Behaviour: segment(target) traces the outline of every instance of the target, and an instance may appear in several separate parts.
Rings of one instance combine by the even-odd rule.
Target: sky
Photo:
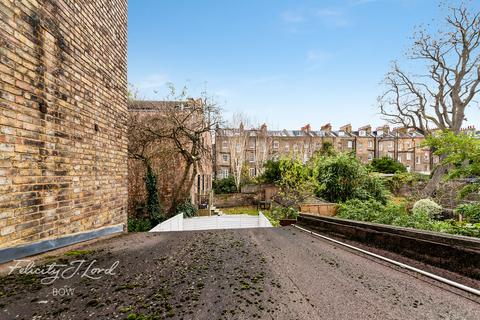
[[[309,122],[314,130],[326,123],[332,123],[335,129],[350,122],[355,129],[368,123],[376,126],[384,123],[378,112],[376,100],[382,89],[381,82],[394,60],[402,63],[412,43],[412,36],[415,26],[441,20],[445,13],[438,6],[439,0],[187,0],[129,0],[129,17],[128,80],[138,91],[140,97],[146,99],[164,99],[168,92],[166,83],[173,83],[178,89],[186,85],[191,95],[196,96],[205,89],[222,106],[227,120],[235,113],[243,112],[254,124],[266,122],[271,129],[298,129]],[[475,105],[468,115],[469,123],[480,127],[480,111]]]

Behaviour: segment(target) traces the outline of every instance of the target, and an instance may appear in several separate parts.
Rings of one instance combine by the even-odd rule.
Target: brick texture
[[[53,0],[0,0],[0,247],[4,247],[126,222],[127,190],[127,97],[126,60],[127,0],[97,0],[93,1]]]

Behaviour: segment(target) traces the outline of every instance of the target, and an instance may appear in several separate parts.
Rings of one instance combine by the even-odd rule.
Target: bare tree
[[[235,113],[232,117],[231,123],[229,124],[230,128],[226,130],[228,138],[228,146],[230,157],[230,161],[231,173],[234,179],[236,186],[237,190],[239,190],[242,178],[242,170],[244,165],[246,161],[246,153],[249,136],[249,132],[248,128],[251,124],[250,125],[250,120],[245,114],[241,113]]]
[[[212,152],[211,147],[211,134],[214,129],[221,121],[221,111],[218,105],[205,93],[198,99],[189,98],[187,94],[187,88],[183,88],[181,92],[177,94],[174,87],[170,86],[171,93],[166,101],[151,102],[147,101],[139,102],[137,107],[144,115],[130,118],[130,125],[133,138],[144,142],[144,144],[136,143],[136,150],[130,150],[131,155],[138,158],[144,157],[145,151],[149,145],[171,145],[172,151],[179,155],[183,161],[180,169],[181,173],[178,178],[173,181],[174,186],[169,210],[174,210],[180,202],[188,198],[190,192],[200,168],[204,165],[208,165],[211,161]]]
[[[427,135],[435,129],[448,130],[458,133],[465,119],[465,110],[476,103],[474,99],[480,90],[480,12],[474,12],[463,3],[458,7],[450,7],[445,19],[446,27],[444,31],[440,31],[435,35],[431,35],[424,27],[414,34],[415,41],[409,56],[412,61],[421,63],[415,70],[425,70],[425,72],[412,74],[402,70],[398,64],[394,63],[392,69],[386,76],[384,82],[386,90],[378,99],[381,113],[388,122],[417,130],[421,133]],[[447,169],[442,166],[438,166],[425,190],[425,194],[432,194]]]

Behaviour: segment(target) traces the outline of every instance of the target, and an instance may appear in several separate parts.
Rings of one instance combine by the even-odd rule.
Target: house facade
[[[172,140],[168,138],[158,139],[154,138],[155,141],[142,150],[143,155],[149,162],[155,174],[160,201],[165,210],[170,210],[173,194],[180,184],[182,176],[186,167],[186,162]],[[201,138],[205,149],[201,159],[197,164],[197,172],[191,182],[190,175],[184,185],[191,184],[187,191],[192,204],[200,205],[208,203],[212,187],[213,172],[212,165],[212,135],[209,131],[203,133]],[[128,107],[131,123],[135,117],[137,122],[146,121],[148,127],[153,121],[162,129],[172,125],[170,121],[162,120],[162,113],[168,109],[167,113],[178,108],[179,115],[183,112],[180,106],[192,103],[185,101],[129,101]],[[145,182],[146,164],[139,158],[131,155],[129,159],[129,199],[128,210],[131,214],[146,204],[146,191]],[[138,135],[139,128],[130,126],[129,135],[130,144],[144,141]],[[188,150],[191,146],[186,140],[183,144]],[[194,130],[195,123],[189,123],[190,127]],[[193,175],[193,166],[188,173]],[[198,120],[199,116],[190,118]],[[157,133],[164,131],[158,130]]]
[[[328,144],[339,152],[352,153],[363,163],[368,163],[375,158],[388,157],[395,159],[404,164],[408,171],[428,174],[438,162],[438,157],[433,156],[429,148],[421,146],[425,136],[416,131],[396,128],[391,130],[389,126],[378,127],[374,131],[369,124],[354,130],[350,124],[344,125],[337,130],[333,130],[331,124],[324,124],[319,131],[313,130],[309,124],[298,130],[269,130],[264,123],[260,128],[245,129],[241,124],[239,128],[220,128],[216,130],[214,150],[214,168],[215,178],[220,179],[225,178],[242,170],[248,170],[249,177],[255,177],[261,174],[264,163],[268,160],[274,160],[284,156],[293,157],[306,162],[318,151]]]

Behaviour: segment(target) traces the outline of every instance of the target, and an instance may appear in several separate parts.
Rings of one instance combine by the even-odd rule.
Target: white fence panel
[[[180,231],[184,230],[183,224],[184,220],[183,218],[183,214],[181,213],[159,224],[149,231],[152,232]]]
[[[160,224],[151,230],[151,232],[174,231],[184,231],[203,230],[226,229],[251,228],[266,227],[272,227],[272,226],[266,217],[261,212],[258,216],[242,215],[228,215],[204,217],[183,218],[182,214],[175,216]]]

